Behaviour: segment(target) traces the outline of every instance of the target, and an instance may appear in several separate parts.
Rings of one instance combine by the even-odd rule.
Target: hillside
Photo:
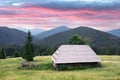
[[[42,39],[53,35],[61,32],[69,30],[71,28],[69,28],[65,26],[62,26],[55,28],[44,32],[36,35],[37,38]]]
[[[21,61],[23,61],[23,59],[21,58],[8,58],[4,60],[0,59],[0,80],[120,80],[120,70],[119,72],[120,66],[120,56],[99,56],[102,60],[102,67],[84,68],[86,67],[82,68],[70,70],[62,71],[55,70],[52,64],[51,56],[40,56],[33,58],[36,60],[34,61],[37,65],[38,63],[38,66],[34,68],[19,68]]]
[[[51,46],[60,45],[65,43],[66,44],[71,36],[74,34],[77,34],[86,39],[91,39],[92,40],[90,45],[95,46],[101,47],[110,46],[119,46],[120,44],[120,38],[117,37],[112,35],[105,32],[99,31],[91,28],[85,27],[79,27],[77,28],[63,32],[53,35],[43,39],[44,40],[39,40],[38,43],[42,45],[50,45]]]
[[[19,30],[5,27],[0,27],[0,45],[4,45],[13,44],[17,44],[21,45],[25,43],[26,39],[26,37],[27,33],[24,32]],[[36,38],[33,39],[36,40]]]
[[[107,33],[109,33],[116,36],[120,37],[120,29],[114,29],[116,30],[112,30]]]

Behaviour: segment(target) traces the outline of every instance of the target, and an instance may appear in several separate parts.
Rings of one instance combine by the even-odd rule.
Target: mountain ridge
[[[116,29],[108,31],[108,33],[109,33],[118,37],[120,37],[120,28],[118,29]]]
[[[31,34],[35,36],[36,35],[45,31],[47,31],[42,29],[37,28],[31,29],[20,28],[16,28],[16,29],[26,32],[27,33],[30,29]]]
[[[23,45],[25,43],[27,35],[27,33],[23,31],[17,29],[5,27],[2,27],[1,25],[0,30],[0,45],[10,45],[14,44],[19,45]],[[37,38],[33,37],[33,41],[39,40]]]
[[[59,33],[56,34],[43,39],[44,40],[39,40],[38,43],[42,45],[48,45],[55,46],[56,45],[67,44],[67,42],[72,35],[75,34],[81,35],[80,36],[85,38],[92,39],[92,41],[90,45],[95,46],[110,46],[108,45],[113,46],[115,46],[119,44],[120,44],[120,38],[117,37],[108,33],[104,32],[94,29],[82,26],[77,28],[76,28],[66,31]]]
[[[69,28],[65,26],[60,26],[56,28],[54,28],[52,29],[44,32],[36,35],[37,38],[41,39],[45,38],[49,36],[51,36],[58,33],[69,30],[71,28]]]

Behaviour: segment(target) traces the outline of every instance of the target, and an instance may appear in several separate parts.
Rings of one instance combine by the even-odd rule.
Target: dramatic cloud
[[[58,0],[54,1],[44,2],[45,1],[38,3],[34,3],[27,5],[25,4],[20,6],[27,7],[34,7],[32,6],[37,7],[44,7],[53,9],[62,10],[82,10],[86,9],[95,10],[117,10],[115,9],[119,10],[118,9],[120,10],[120,4],[119,6],[120,2],[119,0],[110,0],[112,1],[108,0],[91,0],[93,1],[89,0],[59,0],[57,1]]]
[[[44,7],[53,9],[64,10],[71,10],[76,9],[74,10],[83,9],[98,10],[114,10],[118,9],[116,10],[120,9],[120,1],[118,0],[34,0],[36,1],[32,0],[1,0],[0,3],[1,8],[3,6],[14,6],[29,7],[34,7],[32,6],[37,7]]]
[[[106,30],[120,27],[120,4],[119,6],[120,2],[119,0],[1,0],[0,3],[0,25],[10,26],[14,27],[18,26],[19,27],[38,27],[47,29],[52,28],[58,26],[65,25],[71,27],[85,26],[89,26],[97,29]]]

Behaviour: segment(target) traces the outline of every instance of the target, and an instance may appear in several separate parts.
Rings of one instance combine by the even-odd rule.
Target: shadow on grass
[[[92,69],[97,68],[102,68],[103,67],[101,63],[93,65],[76,65],[78,66],[65,65],[63,64],[58,66],[57,69],[59,71],[67,71],[80,70]]]

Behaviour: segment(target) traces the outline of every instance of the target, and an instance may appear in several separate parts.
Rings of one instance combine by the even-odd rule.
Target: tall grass
[[[0,80],[120,80],[120,56],[100,56],[100,57],[102,60],[102,67],[87,68],[83,69],[75,69],[71,70],[59,71],[55,69],[54,68],[52,64],[51,57],[49,56],[42,56],[40,57],[35,57],[35,61],[34,62],[39,65],[38,66],[34,68],[35,67],[31,68],[19,68],[20,62],[24,60],[21,58],[9,58],[4,60],[0,60]]]

